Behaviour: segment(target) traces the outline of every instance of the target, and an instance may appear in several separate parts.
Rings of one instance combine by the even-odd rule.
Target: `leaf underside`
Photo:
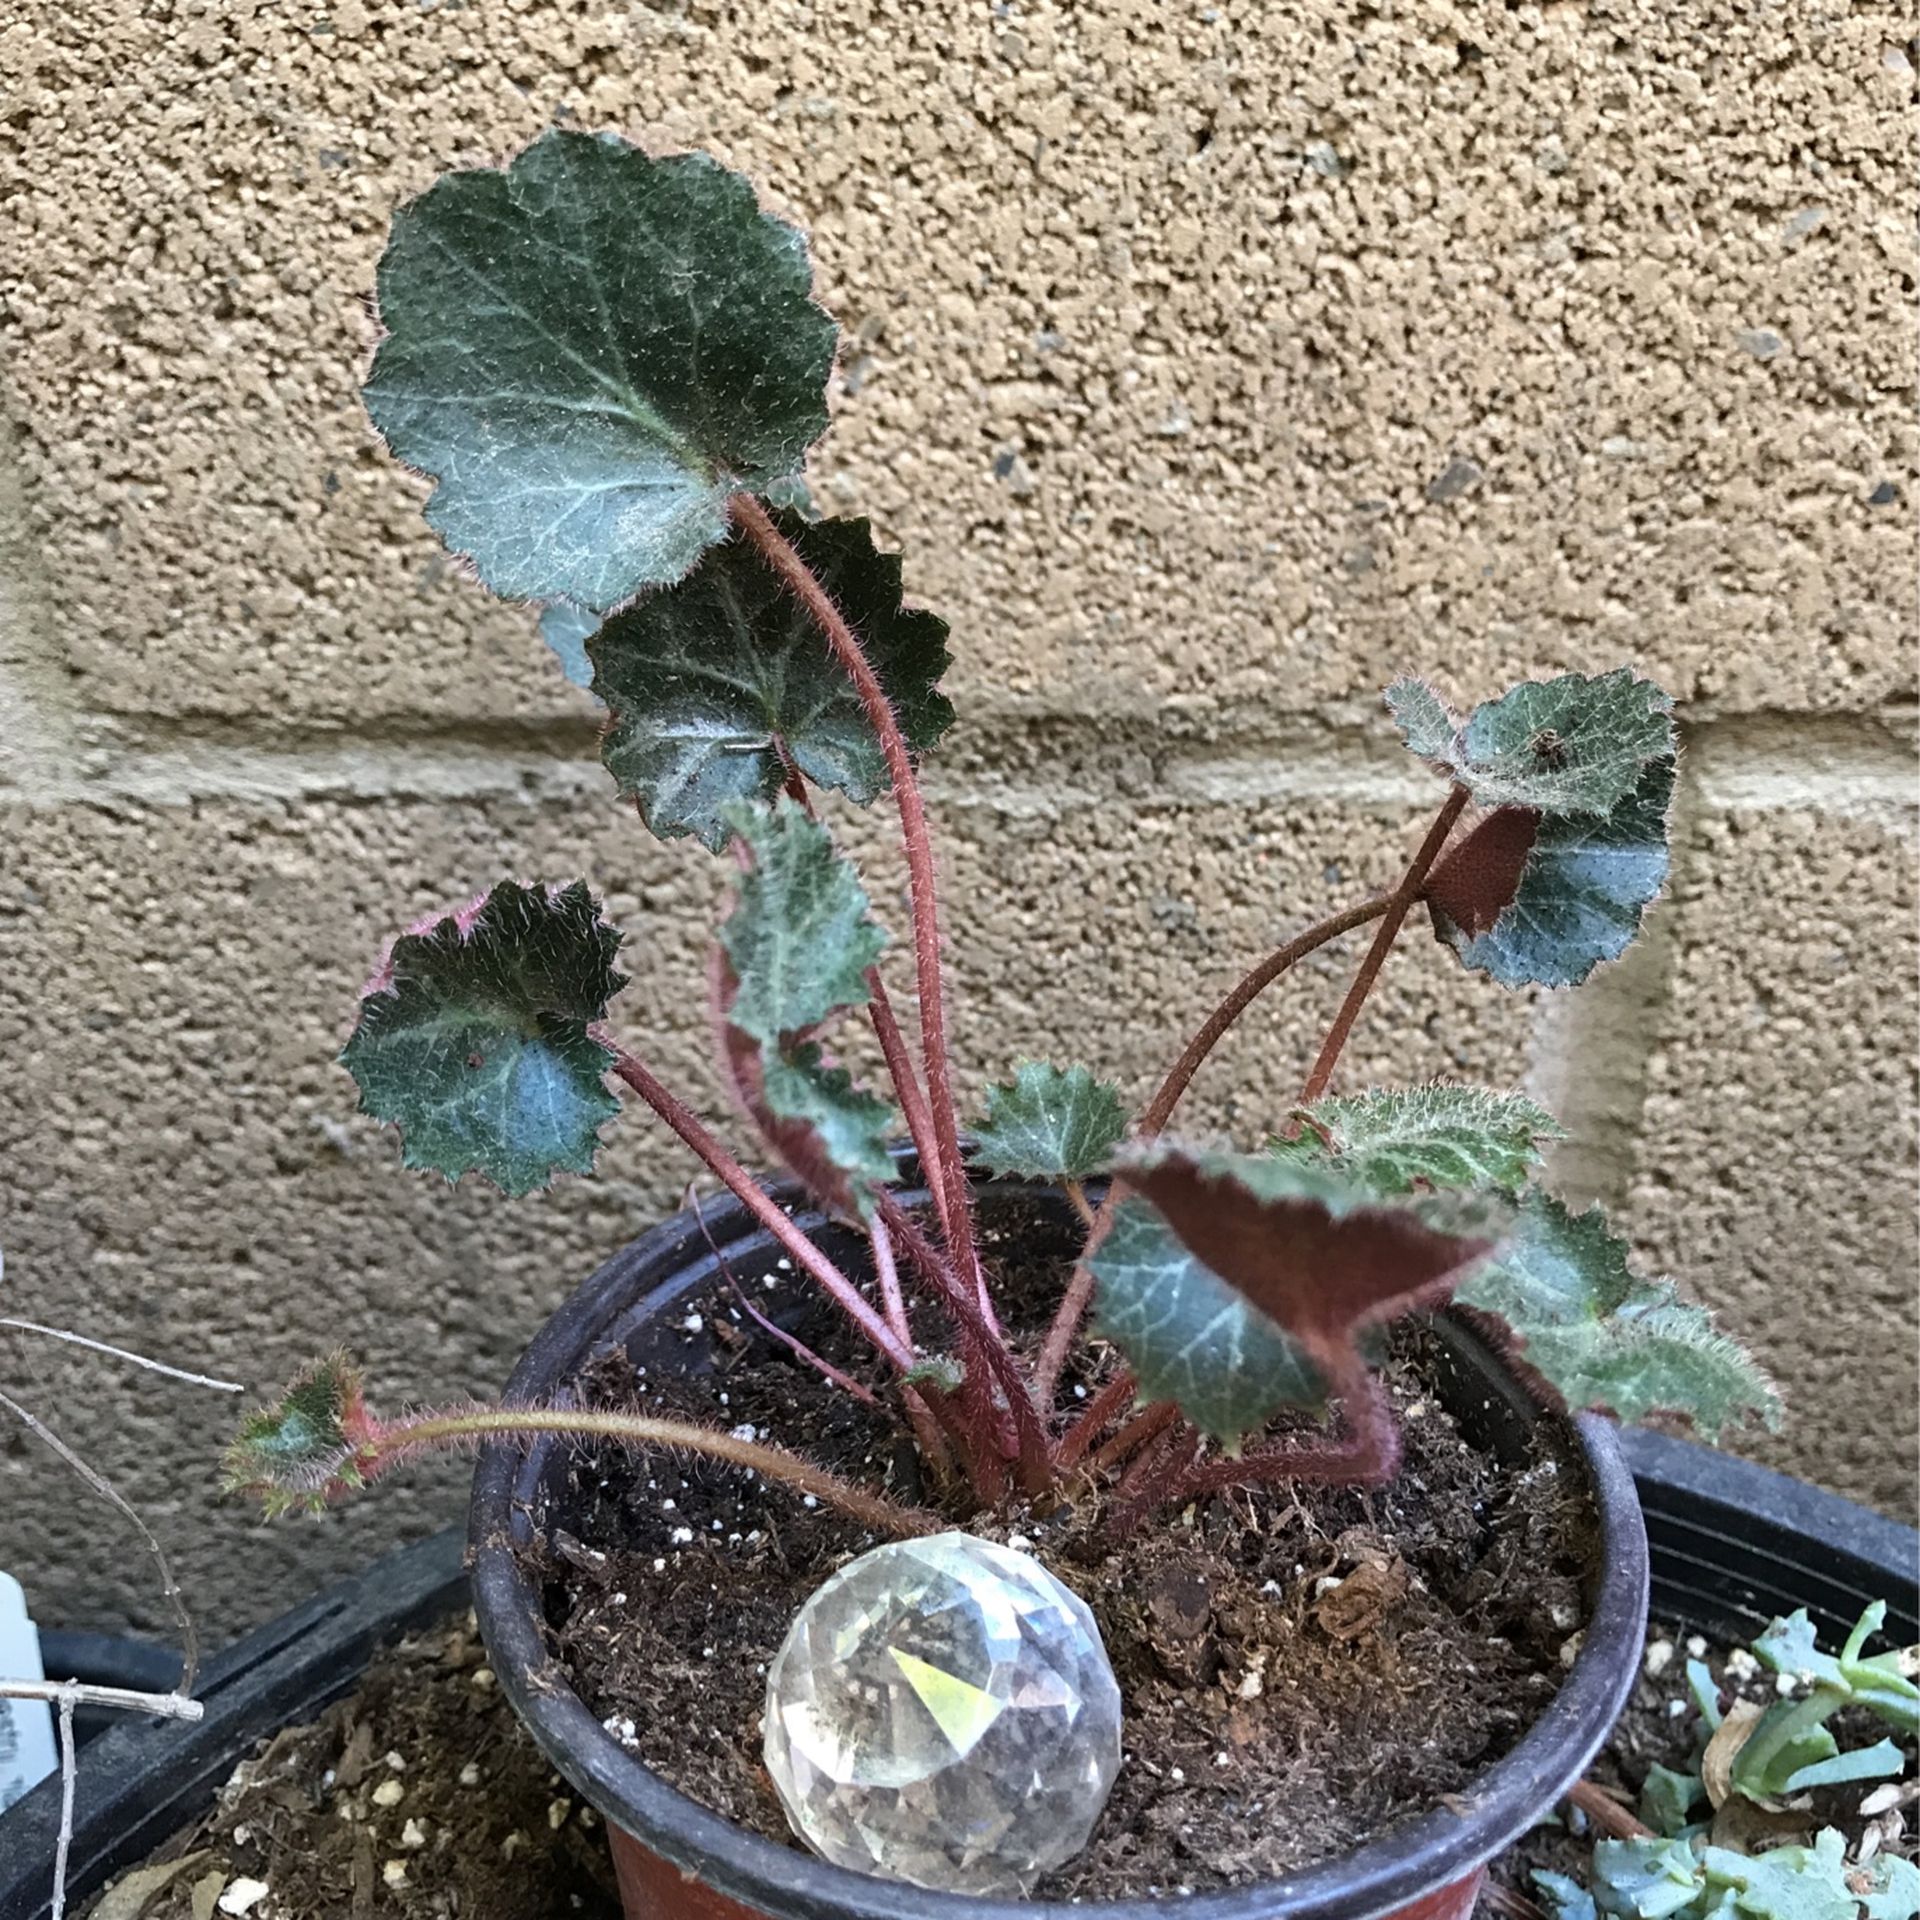
[[[868,899],[851,864],[838,853],[826,828],[784,796],[772,809],[741,803],[727,808],[727,823],[751,852],[752,864],[739,878],[736,904],[719,932],[738,987],[729,1010],[730,1022],[765,1047],[776,1048],[786,1036],[803,1034],[842,1009],[865,1005],[870,991],[865,975],[886,946],[887,935],[870,917]]]
[[[1019,1064],[1013,1080],[989,1088],[985,1116],[974,1129],[976,1162],[993,1174],[1041,1179],[1081,1179],[1103,1170],[1126,1132],[1127,1112],[1117,1090],[1082,1067],[1062,1069],[1034,1061]]]
[[[795,475],[828,422],[824,394],[836,342],[833,321],[811,301],[811,272],[801,234],[759,210],[750,183],[701,154],[655,158],[615,136],[550,130],[503,168],[452,172],[396,213],[378,275],[379,313],[386,332],[364,389],[368,412],[398,458],[436,481],[427,519],[497,594],[611,610],[645,587],[678,580],[727,529],[726,496],[736,488],[764,492]]]
[[[1295,1139],[1274,1142],[1274,1151],[1284,1158],[1327,1165],[1375,1195],[1405,1195],[1418,1189],[1519,1191],[1540,1159],[1540,1142],[1563,1137],[1563,1130],[1547,1111],[1523,1095],[1462,1084],[1435,1083],[1404,1089],[1375,1089],[1359,1095],[1328,1098],[1303,1111],[1312,1128]]]
[[[1503,1210],[1489,1199],[1450,1195],[1384,1202],[1331,1169],[1280,1158],[1197,1152],[1158,1143],[1122,1161],[1124,1176],[1167,1220],[1177,1237],[1209,1268],[1265,1313],[1335,1382],[1361,1364],[1355,1341],[1361,1330],[1441,1300],[1492,1244]]]
[[[726,807],[741,800],[772,800],[786,776],[782,747],[807,779],[868,805],[890,787],[884,757],[851,681],[807,612],[748,543],[736,536],[713,548],[682,582],[642,598],[607,621],[588,643],[593,689],[611,710],[601,756],[621,791],[636,798],[649,828],[663,839],[692,834],[717,852],[727,840]],[[930,612],[902,608],[900,558],[875,548],[866,519],[813,522],[781,509],[773,519],[855,628],[915,754],[931,749],[954,717],[936,682],[948,663],[945,623]]]
[[[1512,814],[1495,814],[1440,864],[1427,891],[1436,933],[1471,967],[1508,986],[1568,987],[1582,983],[1600,963],[1617,959],[1638,932],[1645,911],[1664,888],[1669,868],[1667,822],[1676,765],[1670,757],[1648,763],[1634,789],[1604,817],[1541,815],[1525,849],[1514,891],[1503,907],[1478,889],[1480,922],[1493,909],[1492,922],[1481,932],[1451,916],[1445,903],[1460,881],[1463,863],[1486,858],[1478,837],[1509,831]]]
[[[1284,1406],[1318,1409],[1325,1401],[1325,1380],[1284,1332],[1181,1244],[1163,1217],[1144,1201],[1130,1197],[1118,1206],[1109,1235],[1089,1261],[1097,1281],[1093,1330],[1123,1351],[1146,1400],[1173,1400],[1197,1427],[1230,1445],[1259,1427]]]
[[[1514,1232],[1502,1248],[1456,1290],[1459,1303],[1505,1324],[1521,1360],[1571,1408],[1604,1410],[1627,1422],[1662,1413],[1683,1416],[1709,1438],[1750,1415],[1778,1424],[1778,1397],[1770,1382],[1736,1344],[1715,1331],[1706,1310],[1678,1300],[1670,1281],[1645,1281],[1630,1272],[1627,1245],[1610,1232],[1598,1207],[1576,1216],[1549,1195],[1534,1189],[1525,1196]]]
[[[588,1033],[626,979],[612,966],[620,935],[605,924],[584,882],[556,890],[502,882],[474,907],[399,937],[362,1002],[358,1025],[340,1056],[360,1086],[362,1110],[401,1129],[405,1164],[456,1178],[477,1171],[514,1196],[544,1186],[555,1171],[590,1171],[601,1126],[619,1107],[602,1079],[614,1056]]]

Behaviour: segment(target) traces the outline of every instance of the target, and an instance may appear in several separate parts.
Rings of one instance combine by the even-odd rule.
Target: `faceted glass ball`
[[[1025,1894],[1040,1875],[1083,1849],[1120,1766],[1121,1697],[1095,1623],[1083,1602],[1029,1555],[964,1533],[950,1532],[875,1548],[833,1575],[803,1605],[769,1671],[764,1740],[765,1759],[794,1830],[820,1855],[841,1866],[934,1889],[983,1894]]]

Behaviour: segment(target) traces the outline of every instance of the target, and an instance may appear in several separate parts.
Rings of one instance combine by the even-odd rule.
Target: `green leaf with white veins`
[[[1430,682],[1413,676],[1402,676],[1389,686],[1383,698],[1412,752],[1422,758],[1452,768],[1460,753],[1460,722]]]
[[[975,1127],[975,1162],[994,1174],[1046,1179],[1081,1179],[1103,1170],[1126,1131],[1127,1113],[1116,1089],[1079,1067],[1065,1069],[1027,1061],[1017,1068],[1014,1080],[988,1089],[986,1117]]]
[[[582,882],[560,889],[503,883],[456,913],[429,919],[396,940],[363,997],[358,1025],[340,1057],[360,1086],[362,1110],[400,1127],[405,1165],[457,1177],[477,1170],[514,1196],[545,1185],[554,1171],[590,1171],[601,1126],[620,1106],[603,1081],[615,1057],[588,1032],[626,980],[611,964],[621,941]]]
[[[746,542],[737,536],[712,549],[686,579],[615,614],[589,640],[593,689],[611,710],[601,757],[623,793],[636,797],[649,828],[663,839],[692,834],[717,852],[728,839],[723,809],[733,801],[774,798],[784,781],[783,748],[807,779],[868,805],[890,787],[884,757],[852,682],[805,608]],[[876,550],[865,519],[812,522],[783,509],[773,519],[854,626],[915,754],[930,750],[953,719],[953,708],[935,684],[948,663],[945,623],[930,612],[902,608],[900,557]]]
[[[1273,1151],[1282,1158],[1328,1164],[1374,1194],[1406,1194],[1418,1187],[1518,1192],[1540,1160],[1540,1143],[1565,1137],[1553,1116],[1523,1095],[1467,1085],[1436,1083],[1405,1089],[1375,1089],[1359,1095],[1326,1098],[1303,1111],[1310,1128],[1295,1139],[1275,1141]]]
[[[1635,789],[1647,764],[1676,752],[1671,700],[1658,686],[1623,667],[1603,676],[1570,675],[1519,683],[1497,699],[1479,705],[1462,726],[1430,684],[1414,678],[1399,679],[1387,690],[1386,701],[1412,750],[1467,786],[1480,807],[1520,806],[1550,815],[1605,816]]]
[[[1318,1408],[1325,1400],[1324,1379],[1280,1328],[1190,1252],[1156,1210],[1138,1198],[1127,1198],[1117,1208],[1110,1233],[1089,1261],[1097,1281],[1094,1330],[1120,1348],[1135,1373],[1143,1399],[1176,1401],[1190,1421],[1230,1445],[1287,1406]]]
[[[1600,677],[1568,674],[1546,682],[1521,682],[1498,699],[1481,704],[1468,719],[1462,737],[1463,756],[1456,770],[1481,806],[1519,805],[1551,814],[1606,815],[1638,786],[1643,769],[1652,761],[1672,757],[1676,750],[1671,699],[1655,684],[1622,667]]]
[[[865,1005],[870,993],[865,973],[885,948],[887,935],[870,917],[867,897],[851,864],[838,853],[826,828],[784,797],[773,809],[738,803],[727,808],[726,821],[750,850],[753,864],[739,876],[736,905],[719,932],[739,987],[727,1015],[732,1024],[770,1050],[786,1035],[803,1033],[843,1008]]]
[[[1710,1440],[1750,1415],[1778,1425],[1778,1396],[1764,1374],[1736,1344],[1716,1331],[1706,1310],[1680,1301],[1669,1281],[1644,1281],[1629,1270],[1627,1244],[1611,1233],[1598,1207],[1576,1217],[1557,1200],[1536,1189],[1526,1194],[1514,1232],[1503,1246],[1456,1290],[1456,1302],[1504,1324],[1520,1360],[1573,1410],[1600,1409],[1628,1422],[1661,1413],[1684,1415]]]
[[[862,1201],[866,1183],[887,1184],[895,1172],[887,1145],[896,1120],[889,1105],[858,1086],[845,1068],[824,1064],[818,1046],[803,1045],[765,1054],[762,1063],[762,1093],[769,1110],[781,1120],[807,1126],[829,1163],[848,1179],[857,1206]]]
[[[364,390],[368,412],[398,458],[436,481],[426,518],[497,594],[611,610],[645,587],[677,581],[727,529],[726,499],[736,489],[766,492],[795,475],[828,423],[824,392],[836,342],[833,322],[811,299],[811,272],[801,234],[759,210],[750,183],[701,154],[656,158],[614,136],[550,130],[503,168],[452,172],[396,213],[377,279],[382,340]]]
[[[1541,815],[1516,865],[1492,897],[1475,899],[1470,885],[1456,899],[1454,882],[1474,868],[1480,840],[1503,833],[1525,810],[1501,808],[1445,856],[1430,879],[1427,894],[1436,932],[1470,967],[1505,985],[1563,987],[1581,984],[1600,963],[1618,958],[1637,934],[1645,911],[1665,886],[1670,864],[1667,823],[1676,766],[1670,755],[1647,764],[1634,789],[1605,816]]]

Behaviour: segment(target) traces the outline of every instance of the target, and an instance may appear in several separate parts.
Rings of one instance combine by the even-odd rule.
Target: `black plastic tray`
[[[463,1533],[457,1528],[405,1549],[249,1635],[210,1663],[202,1691],[208,1714],[199,1725],[122,1721],[87,1747],[79,1769],[69,1887],[76,1907],[201,1812],[251,1747],[274,1731],[312,1718],[352,1686],[376,1647],[465,1603]],[[1799,1482],[1688,1443],[1638,1431],[1623,1436],[1639,1490],[1651,1546],[1654,1615],[1720,1640],[1746,1639],[1774,1616],[1805,1605],[1825,1637],[1837,1637],[1876,1598],[1888,1601],[1887,1645],[1920,1641],[1920,1533]],[[0,1920],[48,1920],[51,1863],[59,1815],[58,1782],[49,1781],[0,1818]]]

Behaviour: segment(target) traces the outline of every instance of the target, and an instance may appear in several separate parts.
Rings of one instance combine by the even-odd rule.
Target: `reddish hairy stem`
[[[1098,1389],[1074,1423],[1063,1435],[1055,1454],[1057,1468],[1063,1471],[1077,1463],[1097,1436],[1115,1416],[1130,1403],[1135,1391],[1135,1383],[1131,1371],[1123,1367],[1120,1372]]]
[[[943,1235],[951,1242],[950,1197],[946,1181],[939,1176],[940,1159],[930,1112],[879,968],[875,964],[864,975],[870,994],[868,1013],[878,1039],[941,1222]],[[817,818],[806,783],[784,740],[776,736],[775,744],[785,771],[784,792],[811,818]]]
[[[436,1446],[468,1444],[500,1436],[548,1433],[600,1438],[622,1445],[651,1446],[703,1455],[745,1469],[815,1497],[878,1532],[901,1538],[938,1531],[942,1523],[932,1515],[900,1506],[881,1495],[859,1488],[794,1454],[699,1425],[607,1410],[480,1406],[380,1423],[360,1464],[369,1477],[412,1454]]]
[[[879,1214],[905,1253],[942,1296],[942,1302],[953,1319],[962,1342],[962,1362],[970,1375],[983,1367],[1005,1403],[992,1402],[990,1410],[1003,1447],[1017,1460],[1021,1482],[1028,1495],[1043,1493],[1052,1482],[1052,1456],[1047,1434],[1032,1400],[1030,1388],[1009,1348],[986,1320],[969,1288],[941,1260],[917,1225],[889,1194],[878,1197]]]
[[[1467,787],[1455,783],[1397,889],[1388,898],[1381,923],[1334,1022],[1301,1095],[1300,1105],[1310,1105],[1324,1093],[1355,1022],[1405,921],[1471,795]]]
[[[940,1153],[927,1100],[916,1074],[884,982],[876,964],[865,975],[870,990],[869,1015],[896,1090],[944,1236],[952,1246],[951,1197],[940,1170]]]
[[[1294,965],[1331,940],[1390,911],[1394,895],[1381,895],[1327,918],[1266,957],[1227,994],[1196,1033],[1136,1123],[1139,1138],[1150,1139],[1163,1130],[1201,1064],[1256,997]],[[1058,1379],[1092,1295],[1095,1280],[1088,1263],[1106,1237],[1113,1215],[1127,1188],[1117,1179],[1111,1186],[1045,1338],[1035,1366],[1035,1397],[1040,1406],[1050,1406]]]
[[[595,1028],[593,1036],[616,1053],[614,1069],[750,1210],[801,1268],[819,1283],[870,1341],[899,1371],[906,1372],[913,1364],[912,1351],[860,1293],[851,1281],[757,1184],[712,1132],[631,1053],[603,1030]]]
[[[1166,1500],[1183,1500],[1247,1486],[1305,1482],[1376,1486],[1392,1478],[1400,1462],[1401,1440],[1384,1393],[1374,1375],[1363,1364],[1338,1386],[1346,1434],[1333,1440],[1289,1441],[1233,1459],[1222,1459],[1194,1465],[1167,1490]]]
[[[992,1320],[974,1244],[971,1191],[959,1147],[957,1117],[948,1068],[936,876],[923,803],[909,748],[888,697],[859,640],[823,586],[753,495],[734,493],[729,504],[732,520],[777,576],[802,602],[853,682],[882,749],[900,816],[909,875],[926,1087],[938,1157],[932,1178],[946,1188],[950,1213],[947,1235],[961,1273],[980,1291],[983,1309]]]
[[[1124,1424],[1115,1435],[1096,1451],[1090,1464],[1093,1471],[1105,1471],[1126,1458],[1131,1452],[1155,1438],[1180,1417],[1176,1403],[1163,1401],[1146,1407]]]
[[[1203,1023],[1142,1114],[1137,1127],[1141,1136],[1149,1139],[1163,1130],[1193,1077],[1219,1040],[1261,992],[1296,964],[1333,938],[1392,911],[1396,895],[1388,894],[1375,897],[1323,920],[1262,960],[1225,997]]]

